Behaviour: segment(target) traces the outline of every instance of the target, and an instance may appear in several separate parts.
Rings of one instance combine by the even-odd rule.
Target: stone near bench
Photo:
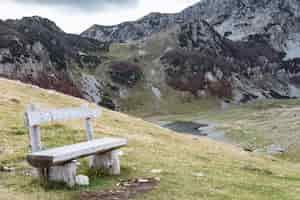
[[[120,163],[118,149],[127,145],[127,140],[120,138],[106,138],[93,140],[93,131],[91,121],[91,119],[100,115],[99,111],[89,109],[86,107],[54,110],[45,112],[39,111],[34,106],[30,106],[25,116],[26,125],[29,127],[30,133],[32,152],[27,157],[28,162],[38,170],[38,173],[41,178],[46,181],[66,182],[68,186],[73,187],[76,182],[76,159],[84,157],[90,156],[90,167],[93,169],[100,170],[109,175],[120,175]],[[80,118],[84,118],[85,120],[87,139],[89,141],[76,144],[68,145],[61,147],[41,151],[42,147],[40,137],[40,132],[39,125],[50,122],[56,121],[77,119]]]

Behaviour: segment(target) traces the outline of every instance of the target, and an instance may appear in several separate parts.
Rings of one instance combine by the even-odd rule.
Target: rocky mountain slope
[[[232,40],[250,40],[255,38],[270,42],[274,48],[281,51],[287,51],[287,58],[300,57],[299,50],[300,38],[299,34],[300,28],[300,3],[296,0],[263,0],[259,1],[255,0],[203,0],[198,3],[186,9],[179,13],[173,14],[152,13],[144,17],[137,21],[131,22],[127,22],[114,26],[105,26],[95,25],[82,33],[82,36],[93,38],[103,41],[115,41],[119,42],[131,40],[137,40],[151,35],[174,25],[201,19],[206,21],[213,26],[221,34]]]
[[[114,26],[104,26],[94,25],[79,36],[66,34],[51,21],[37,17],[1,22],[0,75],[29,82],[47,88],[51,88],[89,100],[113,109],[138,110],[143,113],[168,111],[176,109],[181,105],[200,100],[213,98],[217,97],[218,101],[238,103],[260,98],[293,98],[300,97],[300,39],[298,35],[300,31],[299,11],[300,3],[295,0],[284,0],[264,1],[245,0],[241,1],[229,0],[209,1],[205,0],[176,14],[169,14],[153,13],[133,22],[127,22]]]
[[[134,22],[127,22],[114,26],[93,26],[81,35],[103,41],[133,43],[148,43],[161,34],[175,29],[175,45],[167,47],[161,53],[159,59],[164,70],[167,84],[173,88],[191,92],[195,95],[202,96],[207,94],[229,99],[238,102],[242,102],[258,98],[284,98],[299,97],[300,93],[298,88],[299,78],[300,39],[299,35],[300,29],[299,13],[300,2],[295,0],[276,0],[272,1],[266,0],[261,1],[249,0],[238,1],[234,0],[204,0],[176,14],[169,14],[153,13]]]
[[[14,20],[0,21],[0,75],[8,78],[20,80],[34,84],[44,88],[48,88],[55,89],[61,92],[75,96],[86,98],[90,100],[98,100],[93,98],[95,94],[89,91],[93,88],[85,89],[93,79],[86,80],[84,72],[83,74],[76,68],[89,70],[102,62],[101,53],[108,50],[108,45],[92,39],[83,38],[79,36],[65,33],[50,20],[39,17],[26,17],[20,20]]]

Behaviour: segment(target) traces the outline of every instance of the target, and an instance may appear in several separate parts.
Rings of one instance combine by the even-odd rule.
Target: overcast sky
[[[178,12],[191,5],[199,1],[200,0],[0,0],[0,19],[13,19],[20,18],[24,16],[30,16],[37,15],[48,18],[54,21],[65,31],[71,33],[80,33],[94,24],[108,25],[112,25],[127,21],[136,20],[151,12],[160,12],[169,13]]]

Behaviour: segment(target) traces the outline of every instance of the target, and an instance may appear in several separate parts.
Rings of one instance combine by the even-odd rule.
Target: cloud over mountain
[[[72,8],[84,11],[94,11],[104,9],[110,7],[130,7],[134,6],[138,4],[139,0],[14,0],[15,2],[25,4],[45,5],[46,6],[57,6],[61,7]]]

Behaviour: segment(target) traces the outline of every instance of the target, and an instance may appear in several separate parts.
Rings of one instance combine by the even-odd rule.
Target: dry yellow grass
[[[65,107],[76,106],[86,103],[82,100],[8,80],[0,79],[0,165],[17,168],[13,173],[0,173],[0,200],[21,200],[25,199],[36,200],[50,200],[75,199],[79,192],[89,190],[95,191],[113,187],[121,179],[140,177],[158,176],[162,179],[159,188],[155,191],[138,198],[147,200],[168,199],[192,200],[199,199],[231,199],[300,199],[300,166],[296,164],[274,158],[248,153],[236,147],[226,144],[219,143],[208,139],[197,139],[192,136],[180,135],[133,117],[104,109],[103,116],[96,121],[94,126],[97,137],[110,136],[119,136],[128,138],[129,146],[123,149],[122,166],[123,174],[119,177],[92,176],[90,188],[77,188],[73,190],[69,190],[64,187],[56,185],[49,187],[42,187],[35,178],[26,175],[31,168],[24,161],[26,154],[29,150],[28,141],[28,134],[23,124],[23,113],[29,103],[36,103],[43,107]],[[42,141],[45,146],[58,146],[84,140],[84,132],[82,122],[75,122],[42,127]],[[88,174],[87,166],[83,160],[83,164],[79,168],[80,173]],[[151,174],[152,169],[162,169],[162,174]],[[194,175],[198,173],[203,173],[202,178]]]

